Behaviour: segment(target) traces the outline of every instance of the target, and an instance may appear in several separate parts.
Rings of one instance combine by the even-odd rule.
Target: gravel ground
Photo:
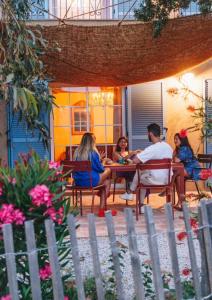
[[[122,260],[123,266],[123,283],[126,296],[126,299],[130,300],[133,299],[134,291],[132,274],[130,258],[128,247],[128,241],[127,236],[117,236],[117,243],[119,247],[125,249],[126,251]],[[89,241],[90,240],[82,238],[78,240],[81,263],[82,272],[84,277],[88,277],[93,275],[93,270],[91,253]],[[111,253],[108,237],[98,237],[98,244],[102,275],[106,278],[111,274],[111,270],[108,268],[111,266],[111,262],[109,260]],[[167,239],[166,234],[160,234],[158,237],[158,243],[160,259],[161,266],[161,270],[165,271],[170,272],[172,271],[171,266],[168,243]],[[177,249],[180,267],[180,271],[186,267],[190,267],[189,252],[188,253],[187,238],[185,240],[177,244]],[[142,262],[150,260],[147,238],[147,234],[137,235],[138,248],[140,255],[140,261]],[[194,238],[194,242],[197,258],[197,263],[200,268],[200,253],[198,241]]]

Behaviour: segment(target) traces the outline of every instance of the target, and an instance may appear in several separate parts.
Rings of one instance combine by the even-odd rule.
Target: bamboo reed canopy
[[[48,73],[54,81],[65,85],[82,86],[121,86],[156,80],[171,76],[181,72],[205,61],[212,57],[212,15],[210,14],[205,17],[201,15],[171,19],[163,30],[160,36],[155,39],[153,36],[151,23],[144,23],[136,21],[124,22],[119,26],[117,24],[95,23],[91,25],[71,25],[65,24],[59,25],[50,25],[44,26],[43,31],[44,38],[48,39],[52,45],[56,41],[61,49],[58,53],[47,53],[44,58]]]

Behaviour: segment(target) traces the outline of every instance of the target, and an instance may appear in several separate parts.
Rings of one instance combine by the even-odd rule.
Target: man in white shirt
[[[155,123],[151,123],[147,128],[149,141],[154,144],[148,147],[143,151],[137,154],[133,160],[134,163],[144,163],[150,160],[155,159],[163,159],[167,158],[172,159],[173,151],[170,145],[160,139],[161,130],[159,125]],[[140,179],[141,183],[149,185],[157,185],[164,184],[168,183],[168,170],[162,170],[147,170],[143,171],[140,175]],[[135,191],[138,184],[138,174],[136,173],[130,187],[131,191]],[[146,193],[146,189],[142,189],[140,197],[141,197],[141,203],[143,204]]]

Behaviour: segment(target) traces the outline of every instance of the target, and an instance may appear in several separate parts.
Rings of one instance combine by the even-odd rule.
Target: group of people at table
[[[74,154],[74,160],[81,161],[90,160],[92,169],[91,174],[93,187],[104,183],[106,190],[106,198],[110,196],[111,174],[111,169],[106,166],[114,162],[123,164],[124,163],[145,163],[150,160],[155,159],[171,159],[175,162],[181,162],[184,166],[184,176],[194,180],[207,179],[206,176],[211,177],[211,169],[206,173],[202,171],[198,161],[195,156],[188,139],[186,130],[181,131],[174,136],[175,149],[173,150],[169,144],[161,140],[161,130],[159,124],[153,123],[147,127],[147,130],[149,141],[153,144],[142,150],[129,151],[128,146],[128,141],[126,137],[119,137],[114,153],[113,151],[113,161],[107,158],[104,158],[104,154],[98,152],[96,145],[96,139],[94,134],[88,132],[84,134],[79,145]],[[146,185],[163,185],[168,183],[168,170],[162,169],[160,170],[144,170],[140,176],[140,181]],[[117,174],[117,176],[125,178],[127,185],[126,192],[120,196],[121,199],[129,201],[133,199],[133,192],[135,191],[138,184],[138,177],[137,173],[127,172],[121,172],[121,174]],[[76,186],[90,187],[90,174],[87,172],[74,172],[74,178]],[[104,217],[104,199],[100,196],[100,206],[98,216],[100,217]],[[147,190],[141,190],[141,204],[143,205]],[[112,214],[116,215],[116,211],[112,209]],[[163,196],[165,192],[163,192],[158,195]]]

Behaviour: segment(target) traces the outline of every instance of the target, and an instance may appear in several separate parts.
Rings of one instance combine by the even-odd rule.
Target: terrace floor
[[[116,235],[126,235],[126,227],[125,222],[124,209],[126,206],[126,201],[119,198],[119,195],[116,195],[114,204],[112,200],[112,195],[108,200],[108,209],[117,209],[117,216],[113,217]],[[150,194],[150,205],[153,209],[154,217],[156,226],[156,230],[162,232],[166,231],[166,222],[164,210],[163,206],[166,202],[165,197],[159,197],[158,194]],[[89,236],[88,229],[88,221],[87,216],[90,212],[91,196],[87,195],[83,197],[83,216],[78,215],[77,218],[79,226],[77,230],[77,236],[80,238],[85,238]],[[97,236],[107,236],[107,229],[105,221],[105,218],[96,217],[96,224]],[[184,227],[184,223],[182,217],[182,212],[175,210],[175,220],[174,218],[175,226],[175,230],[181,231]],[[138,234],[146,232],[146,229],[144,215],[140,215],[138,221],[135,220],[136,233]],[[189,206],[193,212],[199,203],[196,201],[190,201]],[[94,213],[98,212],[99,197],[95,197],[95,202]],[[128,207],[135,208],[135,201],[128,201]]]

